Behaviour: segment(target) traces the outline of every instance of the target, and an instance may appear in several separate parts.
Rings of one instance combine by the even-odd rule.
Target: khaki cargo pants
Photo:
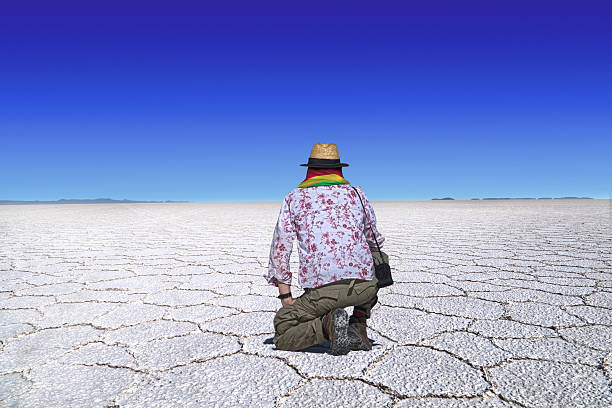
[[[304,294],[297,298],[292,305],[283,307],[277,311],[274,320],[275,335],[273,341],[278,349],[293,351],[300,350],[327,341],[324,335],[320,316],[336,308],[344,308],[350,306],[356,306],[370,319],[371,309],[377,302],[377,280],[375,275],[372,280],[348,279],[338,281],[312,289],[306,288]],[[373,254],[376,264],[381,263],[381,256],[376,250]],[[383,252],[384,261],[388,262],[388,256]]]

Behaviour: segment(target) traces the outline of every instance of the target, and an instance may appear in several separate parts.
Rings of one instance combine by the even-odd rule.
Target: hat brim
[[[336,168],[349,166],[349,164],[345,163],[340,163],[332,166],[328,165],[317,165],[305,163],[306,164],[300,164],[300,166],[304,166],[314,168]]]

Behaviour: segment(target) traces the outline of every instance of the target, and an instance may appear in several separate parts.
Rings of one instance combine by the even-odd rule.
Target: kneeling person
[[[367,334],[367,320],[371,315],[371,310],[377,301],[377,281],[374,275],[374,256],[376,263],[389,261],[386,253],[374,250],[377,242],[381,247],[384,237],[375,229],[376,218],[372,207],[360,187],[353,189],[342,174],[342,167],[349,164],[340,163],[336,145],[316,143],[309,159],[306,179],[295,189],[288,193],[283,201],[271,244],[268,272],[265,276],[268,282],[278,287],[282,304],[274,319],[275,334],[273,343],[281,350],[300,350],[329,340],[331,354],[345,354],[352,350],[370,350],[372,346]],[[291,296],[290,287],[292,275],[289,268],[289,261],[294,240],[297,236],[300,264],[298,282],[304,290],[303,295],[295,299]],[[349,318],[344,308],[353,305],[353,314]],[[359,197],[363,202],[366,209],[364,214]]]

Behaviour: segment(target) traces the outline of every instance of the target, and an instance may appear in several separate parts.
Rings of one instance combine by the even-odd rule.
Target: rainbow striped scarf
[[[327,174],[323,175],[311,177],[305,180],[298,185],[298,188],[303,188],[315,186],[326,185],[347,184],[351,184],[345,178],[339,175],[335,174]]]

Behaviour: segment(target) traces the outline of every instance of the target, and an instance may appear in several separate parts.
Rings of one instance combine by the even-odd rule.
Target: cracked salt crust
[[[612,405],[612,393],[603,372],[598,369],[581,365],[554,362],[530,360],[522,360],[508,363],[490,370],[495,385],[500,395],[524,405],[532,407],[549,407],[553,406],[566,407],[608,407]]]
[[[508,315],[516,321],[531,324],[552,327],[567,327],[580,324],[583,322],[578,318],[566,312],[558,306],[532,302],[530,303],[511,303],[507,304]]]
[[[145,304],[138,302],[117,306],[111,311],[96,318],[92,322],[94,326],[110,329],[115,329],[124,326],[128,326],[147,321],[159,319],[163,316],[166,310],[164,307],[155,305]]]
[[[583,300],[577,296],[570,296],[544,292],[530,289],[511,289],[509,290],[494,292],[483,292],[473,293],[472,296],[482,299],[507,303],[508,302],[539,302],[554,305],[579,305],[583,304]]]
[[[504,401],[497,397],[493,396],[484,396],[486,397],[463,398],[431,398],[409,399],[403,400],[398,404],[393,407],[395,408],[509,408],[518,406],[505,401]]]
[[[264,311],[270,311],[275,312],[278,308],[278,299],[270,296],[248,295],[239,296],[231,295],[210,300],[209,303],[217,305],[235,308],[245,312]]]
[[[0,300],[0,308],[5,309],[19,309],[36,308],[41,306],[50,305],[56,303],[55,297],[51,296],[12,296],[9,294],[6,295],[9,297]]]
[[[0,367],[0,373],[20,372],[39,365],[50,359],[59,357],[74,348],[99,339],[102,333],[102,331],[89,326],[71,326],[62,328],[46,329],[42,329],[30,334],[18,337],[8,342],[1,352]]]
[[[106,344],[122,344],[131,346],[150,341],[159,339],[185,335],[189,333],[199,331],[197,324],[186,322],[180,322],[169,320],[158,320],[138,324],[136,325],[114,330],[106,330],[103,339]]]
[[[379,383],[391,389],[401,396],[437,396],[441,395],[458,396],[474,396],[484,393],[490,386],[480,371],[447,353],[423,347],[401,346],[396,349],[374,365],[365,378],[375,383]]]
[[[58,303],[38,308],[44,315],[37,324],[41,328],[57,327],[65,325],[87,324],[91,322],[97,317],[109,312],[118,306],[112,303],[105,303],[83,302],[81,303]]]
[[[606,351],[612,350],[612,327],[603,325],[592,325],[588,326],[572,327],[558,330],[561,336],[576,343],[599,350]]]
[[[163,370],[187,364],[237,352],[240,348],[237,338],[222,335],[214,333],[205,333],[199,332],[189,334],[182,336],[155,340],[145,343],[140,343],[132,348],[135,357],[138,362],[138,367],[147,371],[158,370]]]
[[[273,322],[274,312],[246,312],[241,314],[224,317],[207,322],[202,323],[201,326],[203,329],[225,334],[229,334],[242,336],[267,333],[273,333],[274,329]]]
[[[304,377],[344,378],[364,379],[367,368],[394,347],[395,343],[385,338],[373,330],[368,333],[372,343],[372,351],[355,351],[343,356],[332,356],[327,354],[328,345],[313,346],[300,353],[279,350],[273,345],[273,334],[244,337],[241,341],[243,345],[242,352],[249,354],[281,358]]]
[[[136,368],[137,364],[135,359],[125,348],[117,346],[111,346],[98,342],[84,345],[65,354],[56,361],[62,364],[75,365],[106,365],[110,366]]]
[[[160,373],[151,377],[135,391],[120,398],[118,402],[121,407],[148,407],[152,408],[173,406],[192,407],[214,406],[243,407],[273,407],[276,396],[283,395],[299,384],[301,377],[286,367],[282,361],[274,358],[264,358],[239,354],[236,354],[199,363],[195,363]]]
[[[444,284],[420,283],[397,283],[390,287],[390,293],[400,294],[409,296],[422,297],[450,296],[455,295],[465,295],[462,291]]]
[[[443,333],[431,339],[426,340],[421,343],[427,345],[439,350],[446,351],[455,355],[475,366],[480,367],[484,367],[496,365],[511,358],[512,354],[498,347],[490,340],[471,333],[461,332],[453,332],[449,333]]]
[[[517,338],[552,337],[557,335],[555,331],[549,328],[526,324],[510,320],[478,320],[471,325],[468,330],[489,338]]]
[[[538,338],[536,339],[494,339],[493,342],[496,346],[522,358],[526,358],[538,360],[547,360],[572,363],[578,363],[595,366],[600,365],[605,355],[604,353],[582,346],[571,343],[559,338]]]
[[[0,206],[0,363],[0,406],[82,407],[251,406],[258,407],[289,406],[500,407],[529,406],[598,407],[611,406],[612,326],[612,255],[607,200],[516,202],[374,203],[379,229],[387,236],[386,248],[397,284],[379,291],[379,301],[369,322],[373,351],[352,352],[345,356],[328,356],[325,343],[302,352],[278,351],[273,343],[273,315],[280,305],[276,289],[264,281],[271,235],[278,213],[279,203],[195,203],[165,204]],[[298,257],[295,249],[290,260],[291,270],[298,271]],[[294,285],[292,290],[297,297],[304,292]]]
[[[201,304],[217,296],[213,292],[198,290],[199,291],[189,290],[184,290],[170,289],[168,290],[164,290],[147,295],[144,297],[143,302],[145,303],[163,306],[192,306]]]
[[[214,320],[220,318],[240,313],[239,310],[232,308],[209,305],[196,305],[180,308],[172,309],[167,312],[167,317],[179,321],[193,322],[199,324]]]
[[[47,408],[48,407],[102,407],[113,405],[114,400],[121,392],[140,379],[143,375],[124,368],[101,365],[92,366],[74,365],[47,364],[33,369],[29,376],[34,384],[31,390],[20,397],[16,402],[22,406]]]
[[[0,401],[6,402],[18,396],[23,394],[28,391],[31,387],[31,382],[27,380],[20,374],[6,374],[0,376]]]
[[[372,318],[368,323],[375,329],[400,344],[415,344],[440,332],[454,330],[461,330],[468,327],[470,320],[462,317],[447,316],[413,309],[399,307],[393,308],[383,306],[375,310],[377,319]]]
[[[391,402],[392,398],[375,387],[363,382],[350,380],[343,381],[339,380],[314,379],[297,389],[295,393],[284,400],[280,406],[284,408],[295,407],[316,406],[321,404],[321,401],[328,401],[324,406],[332,408],[346,408],[353,407],[358,408],[371,406],[375,407],[385,406]]]

